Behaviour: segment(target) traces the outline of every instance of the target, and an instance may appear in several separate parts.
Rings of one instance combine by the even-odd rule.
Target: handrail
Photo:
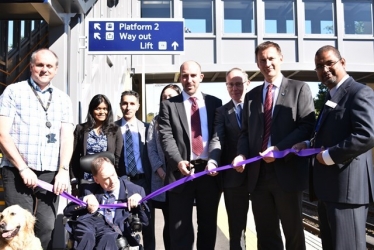
[[[1,72],[7,75],[8,76],[13,73],[14,70],[18,68],[21,63],[23,63],[24,60],[33,52],[34,52],[35,48],[49,35],[48,31],[31,49],[13,69],[9,71],[5,71],[0,69],[0,73]]]

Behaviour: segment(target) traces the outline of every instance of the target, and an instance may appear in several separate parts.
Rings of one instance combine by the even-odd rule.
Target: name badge
[[[333,102],[329,100],[324,104],[332,108],[335,108],[337,105],[338,104]]]

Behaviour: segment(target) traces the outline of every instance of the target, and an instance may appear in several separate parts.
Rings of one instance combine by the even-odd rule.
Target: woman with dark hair
[[[80,184],[83,180],[92,181],[92,174],[83,171],[80,166],[80,158],[85,155],[93,154],[107,151],[113,153],[115,157],[114,165],[117,171],[119,167],[125,167],[119,163],[119,160],[123,146],[123,139],[121,129],[113,123],[113,114],[111,104],[108,98],[105,95],[99,94],[94,96],[90,102],[86,119],[86,122],[82,124],[78,124],[74,132],[74,150],[70,165],[72,170],[71,175],[72,184],[76,183]],[[81,190],[81,185],[79,185]]]
[[[149,126],[147,137],[147,144],[148,154],[150,162],[152,168],[151,189],[151,193],[159,189],[164,186],[164,182],[166,173],[166,167],[164,153],[162,149],[160,139],[159,141],[158,126],[158,115],[153,118],[153,119]],[[170,250],[170,244],[169,221],[168,219],[169,213],[167,199],[167,193],[162,193],[152,199],[152,203],[154,208],[162,209],[165,225],[164,224],[163,237],[165,250]],[[169,99],[169,98],[180,94],[181,90],[178,85],[169,84],[163,88],[160,98],[160,103],[164,100]]]

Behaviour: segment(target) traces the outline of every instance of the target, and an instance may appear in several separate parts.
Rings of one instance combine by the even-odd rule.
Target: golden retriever
[[[41,243],[39,239],[34,235],[34,225],[36,220],[34,216],[27,210],[22,208],[18,205],[13,205],[6,208],[0,215],[0,250],[18,250],[23,249],[42,250]]]

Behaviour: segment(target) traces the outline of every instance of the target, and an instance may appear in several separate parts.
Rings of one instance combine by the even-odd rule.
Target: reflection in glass
[[[213,4],[211,0],[183,0],[183,17],[185,20],[185,25],[186,33],[213,33]]]
[[[343,0],[344,12],[345,34],[373,34],[372,29],[372,0]]]
[[[158,1],[150,0],[152,1],[146,0],[142,0],[141,3],[141,17],[144,18],[169,18],[173,17],[172,14],[172,1],[165,0],[163,1]]]
[[[254,33],[254,21],[253,4],[254,6],[253,0],[242,1],[238,0],[224,0],[224,33]]]
[[[334,6],[333,0],[303,0],[305,7],[305,34],[330,34],[335,35],[334,18],[333,12]]]
[[[14,38],[13,34],[14,30],[14,22],[11,20],[9,20],[8,23],[8,52],[12,50],[13,49],[15,45],[14,44]]]
[[[278,33],[295,34],[294,9],[294,0],[263,0],[265,5],[265,33],[269,34],[274,33]]]

